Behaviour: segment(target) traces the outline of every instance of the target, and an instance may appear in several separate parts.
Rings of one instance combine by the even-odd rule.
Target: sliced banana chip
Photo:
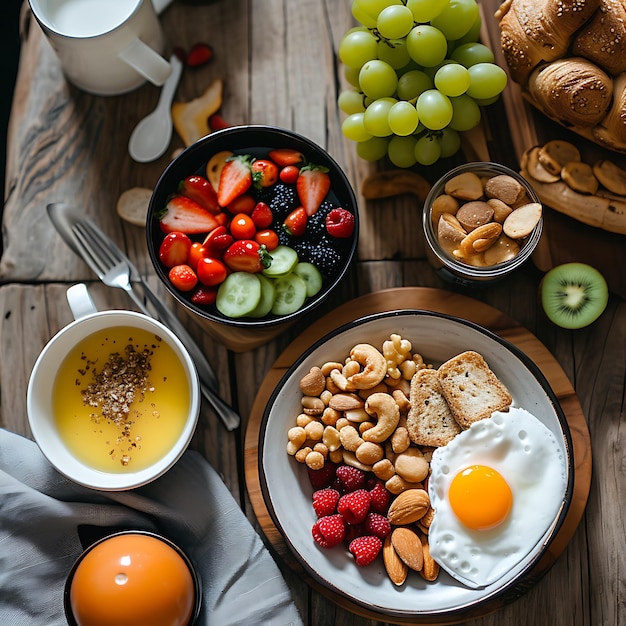
[[[563,140],[550,140],[540,148],[537,156],[539,161],[548,172],[555,175],[560,175],[561,170],[566,163],[581,161],[581,154],[577,147],[571,143]]]
[[[561,171],[561,178],[572,189],[581,193],[593,195],[597,192],[599,185],[598,180],[594,174],[592,168],[588,163],[580,162],[569,162],[564,165]]]
[[[152,194],[152,190],[147,188],[137,187],[133,187],[123,192],[119,197],[116,208],[119,216],[126,221],[134,225],[142,227],[146,225],[146,220],[149,204]]]

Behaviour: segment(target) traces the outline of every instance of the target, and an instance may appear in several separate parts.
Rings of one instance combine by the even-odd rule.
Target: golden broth
[[[81,461],[97,470],[119,473],[142,470],[161,459],[171,448],[182,432],[190,407],[190,395],[187,377],[179,358],[165,341],[149,331],[130,327],[114,327],[98,331],[81,341],[63,361],[56,376],[53,388],[53,412],[60,435],[70,451]],[[148,367],[138,367],[117,377],[136,392],[126,414],[120,410],[110,411],[111,389],[101,381],[103,370],[112,359],[123,357],[125,364],[145,351]],[[129,383],[140,370],[148,376],[143,387]],[[90,406],[83,394],[94,397],[94,389],[98,389],[97,406]],[[135,357],[125,351],[129,344],[134,347]]]

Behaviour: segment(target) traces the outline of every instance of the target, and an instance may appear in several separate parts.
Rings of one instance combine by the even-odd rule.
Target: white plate
[[[311,347],[288,371],[272,394],[264,413],[260,435],[259,473],[265,501],[273,521],[304,568],[323,585],[363,607],[392,616],[412,617],[445,616],[476,607],[502,595],[505,601],[521,595],[520,584],[543,553],[563,522],[571,500],[574,474],[570,434],[565,417],[554,394],[538,368],[518,349],[483,328],[466,321],[426,311],[405,310],[378,314],[362,318],[331,333]],[[380,348],[393,332],[411,341],[414,350],[435,366],[467,349],[480,352],[511,393],[514,406],[525,408],[543,422],[556,436],[567,464],[567,483],[558,517],[529,555],[503,579],[483,589],[469,589],[442,571],[435,583],[424,581],[419,574],[412,571],[403,587],[395,587],[388,578],[380,556],[368,567],[357,567],[347,548],[322,549],[312,540],[311,529],[316,520],[311,497],[313,491],[305,467],[286,454],[287,432],[300,412],[299,380],[313,366],[329,361],[343,361],[355,343],[368,342]]]

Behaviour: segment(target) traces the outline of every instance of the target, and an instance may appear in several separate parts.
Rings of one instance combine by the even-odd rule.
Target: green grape
[[[407,168],[411,167],[416,164],[415,149],[417,139],[413,136],[409,136],[403,137],[395,135],[390,140],[388,146],[388,156],[390,160],[396,167]]]
[[[453,110],[453,114],[450,123],[450,128],[459,131],[466,131],[472,129],[480,123],[481,117],[481,113],[479,108],[475,101],[466,94],[456,97],[450,98]]]
[[[372,136],[365,128],[363,123],[364,113],[354,113],[345,118],[342,124],[342,132],[345,137],[353,141],[359,142],[366,141],[372,138]]]
[[[441,158],[446,158],[452,156],[457,153],[461,146],[461,139],[458,132],[450,127],[446,127],[441,132],[439,137],[440,155]]]
[[[480,33],[482,26],[482,18],[479,12],[472,25],[468,31],[465,35],[454,42],[456,46],[462,45],[466,43],[471,43],[478,42],[480,38]]]
[[[395,135],[403,136],[410,135],[415,132],[419,123],[419,118],[416,108],[409,102],[403,100],[393,104],[388,113],[388,123],[391,130]]]
[[[466,35],[473,25],[477,15],[479,15],[479,10],[475,0],[449,0],[447,6],[431,21],[431,25],[442,31],[447,40],[457,40]]]
[[[366,109],[364,114],[363,123],[366,130],[371,135],[377,137],[386,137],[392,134],[388,119],[389,112],[392,107],[397,101],[393,98],[388,97],[384,97],[376,100],[370,105]]]
[[[395,39],[391,40],[383,39],[378,42],[378,58],[392,66],[396,71],[406,66],[410,61],[410,57],[404,39]]]
[[[378,16],[382,10],[391,5],[402,5],[402,0],[354,0],[358,5],[359,10],[369,15],[372,19],[377,20]]]
[[[349,84],[357,89],[360,89],[359,82],[359,74],[360,68],[350,68],[346,66],[344,68],[344,75],[346,79]]]
[[[420,70],[411,70],[401,75],[398,80],[397,91],[398,98],[407,101],[415,99],[423,92],[433,87],[433,83],[431,79],[427,74]]]
[[[439,69],[445,65],[451,64],[455,64],[456,62],[450,59],[444,59],[443,61],[435,66],[431,67],[427,67],[422,70],[426,73],[430,78],[434,86],[434,78]]]
[[[384,8],[379,14],[377,20],[377,28],[382,37],[390,39],[395,39],[405,37],[413,27],[413,15],[410,9],[402,5],[392,5]]]
[[[441,157],[441,150],[439,140],[434,134],[427,134],[418,139],[415,145],[414,154],[416,162],[424,166],[432,165]]]
[[[376,19],[363,10],[358,0],[353,0],[351,7],[351,11],[354,18],[361,24],[367,28],[372,29],[376,27]]]
[[[437,89],[444,94],[450,97],[456,97],[466,92],[470,85],[470,78],[469,71],[463,66],[456,63],[442,65],[437,71],[434,77],[434,84]]]
[[[494,63],[494,54],[488,47],[483,44],[476,42],[471,43],[467,43],[456,47],[449,57],[468,68],[478,63]]]
[[[450,99],[436,89],[432,89],[424,92],[418,97],[416,107],[420,121],[424,124],[425,127],[431,130],[439,130],[448,126],[452,118],[453,111]]]
[[[488,99],[501,93],[507,85],[507,76],[504,70],[497,65],[489,63],[477,63],[469,68],[470,78],[470,86],[466,92],[469,97],[480,99]]]
[[[364,64],[359,73],[359,85],[362,92],[375,99],[391,96],[395,93],[397,86],[398,78],[394,69],[387,63],[378,59],[374,59]]]
[[[448,3],[448,0],[408,0],[406,5],[412,12],[414,20],[419,23],[425,23],[429,22],[439,14]]]
[[[484,99],[474,98],[474,100],[479,107],[483,107],[488,106],[499,100],[500,94],[494,96],[493,97]]]
[[[407,36],[406,41],[407,48],[411,58],[417,63],[424,67],[430,67],[435,66],[442,62],[445,58],[447,53],[447,43],[446,38],[442,32],[433,26],[424,24],[421,24],[414,27]]]
[[[343,90],[338,97],[338,105],[340,110],[349,115],[355,113],[364,112],[366,107],[365,106],[363,93],[353,90]]]
[[[372,137],[371,139],[357,143],[356,150],[358,156],[368,161],[375,161],[384,158],[387,154],[389,142],[387,138],[377,137]]]
[[[366,62],[377,58],[377,42],[376,37],[366,30],[354,29],[345,34],[340,43],[338,52],[341,62],[348,67],[358,69],[362,67]]]

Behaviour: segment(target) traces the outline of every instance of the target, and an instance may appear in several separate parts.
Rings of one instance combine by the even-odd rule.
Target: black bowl
[[[146,229],[148,250],[157,274],[174,298],[188,310],[206,320],[233,327],[254,329],[270,327],[293,321],[308,313],[324,301],[345,275],[355,255],[358,240],[359,222],[356,198],[348,179],[336,161],[324,150],[309,139],[292,131],[270,126],[253,125],[233,127],[211,133],[190,146],[171,162],[159,179],[150,200]],[[281,316],[270,314],[261,318],[229,318],[218,311],[215,305],[198,306],[190,300],[190,294],[175,290],[168,278],[168,269],[159,262],[158,252],[160,243],[164,236],[155,215],[166,206],[169,196],[175,193],[181,180],[192,174],[205,175],[205,168],[209,158],[219,151],[228,150],[236,153],[249,154],[258,157],[266,155],[268,151],[277,148],[291,148],[302,152],[308,162],[327,167],[332,182],[328,198],[335,204],[353,213],[355,218],[355,227],[352,237],[341,241],[340,253],[343,261],[337,272],[324,277],[322,289],[314,296],[308,299],[300,309],[290,314]]]

